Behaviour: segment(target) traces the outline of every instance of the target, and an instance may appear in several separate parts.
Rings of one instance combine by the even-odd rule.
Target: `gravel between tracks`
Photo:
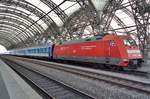
[[[39,65],[36,64],[36,65],[32,63],[28,63],[20,60],[16,60],[17,63],[20,63],[29,68],[38,70],[47,75],[52,77],[65,83],[72,86],[77,88],[91,95],[96,97],[98,99],[150,99],[150,95],[148,95],[137,92],[130,90],[128,90],[124,88],[120,88],[120,87],[105,83],[105,82],[88,79],[87,78],[75,75],[54,69]]]

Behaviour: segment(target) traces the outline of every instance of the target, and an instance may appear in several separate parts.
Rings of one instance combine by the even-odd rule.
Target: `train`
[[[100,66],[102,65],[107,67],[118,68],[124,68],[135,69],[140,68],[143,62],[143,56],[138,46],[135,41],[131,36],[123,35],[112,34],[108,34],[106,35],[100,35],[89,38],[82,39],[78,40],[74,40],[67,42],[63,42],[59,44],[49,44],[40,46],[25,48],[21,49],[11,50],[9,51],[9,55],[25,56],[36,57],[44,57],[50,60],[58,60],[71,61],[87,63],[97,64]]]

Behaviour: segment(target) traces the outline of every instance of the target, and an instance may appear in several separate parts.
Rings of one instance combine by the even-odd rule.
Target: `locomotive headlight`
[[[130,60],[127,59],[123,59],[124,62],[128,62]]]
[[[127,53],[130,54],[141,54],[140,50],[127,50]]]

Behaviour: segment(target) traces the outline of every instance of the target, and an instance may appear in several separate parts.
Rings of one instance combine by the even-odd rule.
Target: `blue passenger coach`
[[[52,54],[53,46],[51,45],[42,45],[44,46],[40,46],[25,48],[21,49],[11,50],[10,53],[11,55],[24,56],[37,57],[41,57],[45,58],[52,59]]]

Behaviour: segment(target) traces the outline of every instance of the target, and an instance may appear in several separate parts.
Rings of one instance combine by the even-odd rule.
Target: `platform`
[[[22,78],[18,75],[7,65],[1,60],[0,61],[0,99],[42,99],[42,97],[31,88]]]

